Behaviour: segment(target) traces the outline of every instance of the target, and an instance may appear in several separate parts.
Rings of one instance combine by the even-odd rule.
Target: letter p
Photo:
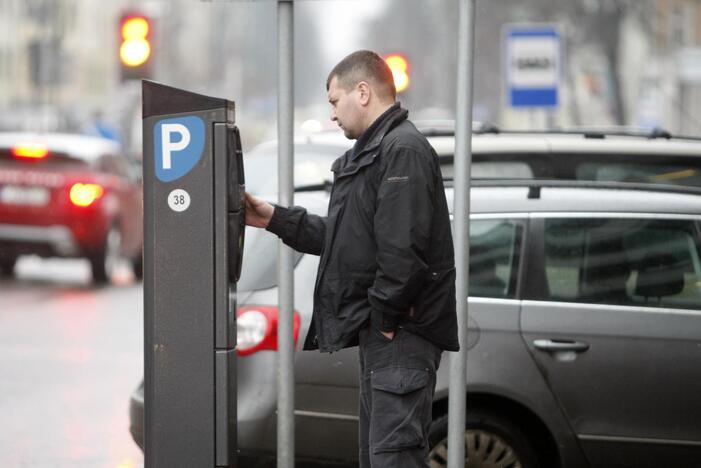
[[[176,123],[164,124],[161,127],[163,165],[163,169],[171,169],[171,152],[176,151],[180,151],[187,147],[190,142],[190,133],[186,126]],[[180,134],[180,141],[175,142],[171,139],[171,135],[175,133]]]

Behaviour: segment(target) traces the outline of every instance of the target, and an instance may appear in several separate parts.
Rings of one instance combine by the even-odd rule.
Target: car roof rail
[[[495,178],[471,178],[470,183],[472,187],[530,187],[529,198],[539,198],[541,188],[582,188],[630,190],[679,193],[701,195],[701,187],[657,183],[610,181],[576,180],[550,179]],[[295,187],[294,192],[311,192],[324,191],[330,194],[333,184],[332,180],[325,180],[323,184],[313,184]],[[454,177],[442,177],[443,182],[446,187],[454,187]]]
[[[418,120],[413,122],[419,131],[426,137],[446,136],[455,136],[455,120],[443,119],[445,120]],[[473,121],[472,126],[472,130],[473,134],[484,134],[491,133],[496,134],[500,133],[500,129],[493,123],[486,121]]]
[[[479,127],[475,128],[473,124],[473,133],[480,134],[498,134],[502,132],[499,127],[492,123],[487,121],[479,123]]]
[[[471,181],[471,186],[476,187],[525,187],[529,188],[529,198],[539,198],[540,189],[545,188],[585,188],[646,191],[680,193],[697,195],[701,195],[701,187],[654,183],[609,181],[566,180],[544,179],[515,179],[473,178]],[[454,178],[447,177],[442,179],[447,187],[454,187]]]
[[[579,135],[587,139],[603,139],[615,136],[645,138],[652,140],[656,139],[677,140],[688,140],[701,141],[701,136],[681,135],[676,135],[661,127],[612,126],[579,126],[532,130],[520,129],[503,129],[487,121],[483,122],[473,121],[473,134],[540,135],[571,135],[575,136]],[[440,121],[418,121],[414,123],[423,135],[428,137],[437,136],[455,136],[455,125],[453,120],[442,120]]]
[[[647,137],[651,139],[661,138],[670,139],[672,138],[672,134],[666,130],[662,128],[658,127],[654,127],[650,132]]]
[[[608,137],[632,137],[652,139],[681,140],[688,140],[701,141],[701,137],[697,136],[681,135],[675,135],[663,128],[659,127],[648,128],[644,127],[622,126],[584,126],[578,127],[557,128],[538,130],[501,130],[501,133],[507,134],[532,135],[580,135],[585,138],[590,139],[604,139]]]
[[[305,192],[326,191],[330,194],[333,183],[332,181],[327,179],[321,184],[314,184],[298,186],[294,187],[294,192]]]
[[[581,134],[584,138],[599,139],[603,139],[609,136],[624,136],[645,138],[652,139],[672,139],[673,137],[671,133],[663,128],[659,127],[654,127],[650,128],[646,127],[624,126],[582,126],[578,127],[571,127],[551,130],[545,132],[560,134]]]

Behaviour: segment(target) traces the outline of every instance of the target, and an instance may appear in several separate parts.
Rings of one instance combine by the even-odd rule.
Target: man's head
[[[396,92],[392,73],[385,61],[378,55],[372,51],[361,50],[350,54],[337,64],[329,74],[327,81],[328,100],[332,107],[331,120],[336,122],[343,131],[346,137],[350,139],[357,139],[374,121],[385,110],[395,102]]]

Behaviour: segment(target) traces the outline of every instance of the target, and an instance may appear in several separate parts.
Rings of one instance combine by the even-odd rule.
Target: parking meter
[[[235,286],[240,273],[244,234],[244,174],[239,133],[234,124],[234,102],[200,95],[149,81],[143,81],[144,257],[145,419],[145,459],[147,468],[198,467],[233,467],[236,463],[236,357]]]

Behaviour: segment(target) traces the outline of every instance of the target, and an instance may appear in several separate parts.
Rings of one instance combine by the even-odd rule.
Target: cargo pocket
[[[406,449],[423,447],[425,440],[423,424],[429,413],[430,404],[427,386],[430,380],[428,371],[424,369],[418,369],[395,367],[375,370],[371,375],[372,397],[372,411],[370,425],[370,447],[373,453],[392,452]]]

